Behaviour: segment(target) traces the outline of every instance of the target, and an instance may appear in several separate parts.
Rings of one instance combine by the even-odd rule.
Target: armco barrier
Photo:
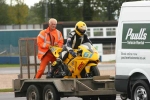
[[[0,64],[19,64],[19,57],[0,57]]]

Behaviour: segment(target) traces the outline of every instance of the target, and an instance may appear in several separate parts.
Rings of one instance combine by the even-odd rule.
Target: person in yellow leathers
[[[74,49],[78,49],[78,46],[82,44],[87,42],[92,44],[92,43],[88,37],[86,33],[87,29],[87,27],[86,23],[85,23],[82,21],[78,21],[75,26],[75,29],[69,33],[69,36],[68,36],[66,44],[63,46],[63,49],[59,57],[60,58],[56,58],[58,59],[52,63],[52,66],[58,66],[56,67],[60,66],[61,68],[62,64],[62,60],[63,61],[68,57],[68,53],[69,53],[74,57],[76,57],[76,53],[72,50]],[[54,70],[52,70],[51,75],[52,78],[53,76]],[[66,74],[65,72],[64,75]]]
[[[50,61],[53,62],[56,60],[56,59],[50,51],[49,48],[52,46],[57,46],[62,47],[64,42],[64,40],[62,34],[59,30],[56,29],[57,21],[56,19],[52,18],[49,21],[49,25],[47,29],[41,31],[37,37],[38,53],[38,59],[42,60],[41,61],[40,66],[38,72],[37,72],[35,77],[36,79],[41,78],[41,77],[44,72],[46,66]]]

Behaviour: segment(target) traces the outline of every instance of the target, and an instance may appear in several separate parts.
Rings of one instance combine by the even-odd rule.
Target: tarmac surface
[[[18,72],[19,69],[18,67],[18,70],[15,71],[13,68],[8,68],[9,70],[8,72],[6,67],[6,70],[5,70],[1,68],[0,69],[0,80],[1,78],[0,85],[0,89],[3,89],[12,88],[13,85],[11,84],[13,84],[12,81],[13,80],[18,78],[19,70]],[[102,75],[106,75],[115,76],[115,71],[114,64],[110,64],[104,65],[106,64],[101,64],[97,67],[99,67],[101,77]],[[104,67],[101,67],[102,66]],[[105,67],[106,66],[108,67]]]

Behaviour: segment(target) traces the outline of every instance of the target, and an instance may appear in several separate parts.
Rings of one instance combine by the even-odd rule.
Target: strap
[[[50,39],[52,47],[53,45],[54,47],[54,40],[52,39],[54,39],[51,34],[50,32],[48,35]]]
[[[45,32],[49,37],[50,39],[50,43],[53,47],[54,45],[54,41],[51,35],[51,33],[46,33],[46,29]]]

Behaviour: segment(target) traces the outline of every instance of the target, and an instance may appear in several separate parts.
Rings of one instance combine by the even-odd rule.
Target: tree
[[[92,6],[91,1],[92,0],[83,0],[83,20],[86,21],[92,21],[93,16],[93,12],[94,12],[92,7],[90,6]]]
[[[26,22],[25,22],[26,24],[39,24],[39,23],[43,23],[43,20],[41,20],[41,17],[38,15],[38,13],[36,13],[36,11],[35,11],[35,7],[31,7],[28,14],[28,16],[27,15]],[[44,19],[42,18],[42,19]]]
[[[18,0],[16,0],[17,2],[18,3],[14,5],[10,5],[9,8],[8,15],[11,21],[10,20],[10,24],[24,24],[26,21],[26,17],[27,19],[29,9],[27,5],[22,2]]]
[[[120,11],[121,6],[123,2],[136,1],[138,0],[101,0],[100,3],[101,1],[101,7],[100,16],[102,20],[114,20],[118,18]],[[142,0],[139,0],[140,1]]]
[[[3,25],[8,24],[10,20],[9,21],[8,12],[8,7],[9,7],[5,2],[5,0],[0,0],[0,24]]]
[[[65,20],[63,21],[73,21],[82,20],[83,19],[82,16],[82,5],[81,7],[82,3],[80,3],[80,0],[65,0],[63,3],[64,9],[65,9],[63,13],[65,14]]]
[[[45,22],[44,19],[45,21],[44,14],[45,16],[44,2],[40,1],[39,3],[33,4],[35,5],[31,7],[29,11],[29,14],[27,18],[27,23],[29,24],[33,23],[34,24],[44,23]]]

